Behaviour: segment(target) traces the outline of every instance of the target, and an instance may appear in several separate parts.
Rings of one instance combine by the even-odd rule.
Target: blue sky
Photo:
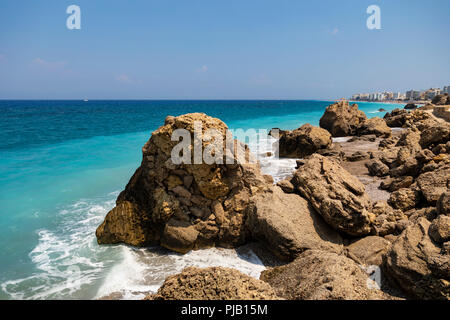
[[[332,99],[346,97],[361,91],[421,89],[450,85],[450,18],[450,0],[392,0],[388,1],[342,0],[303,1],[297,0],[163,0],[104,1],[98,0],[0,0],[0,99],[287,99]],[[82,30],[67,30],[66,25],[66,8],[73,4],[81,7]],[[368,30],[366,26],[367,8],[371,3],[381,7],[382,30]]]

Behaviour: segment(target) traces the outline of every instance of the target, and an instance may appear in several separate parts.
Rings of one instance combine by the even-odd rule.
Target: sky
[[[337,99],[361,92],[419,90],[450,85],[450,0],[340,0],[225,0],[137,0],[129,1],[107,0],[0,0],[0,99]],[[67,9],[71,4],[81,8],[81,30],[71,30],[66,27]],[[381,30],[369,30],[365,24],[370,15],[366,11],[369,5],[379,5],[381,12]]]

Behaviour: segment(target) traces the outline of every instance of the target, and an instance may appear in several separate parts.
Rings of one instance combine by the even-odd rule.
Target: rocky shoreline
[[[411,111],[396,109],[383,118],[368,119],[358,106],[342,101],[328,106],[318,128],[307,124],[293,131],[280,131],[279,156],[297,159],[297,168],[289,178],[274,184],[272,177],[262,173],[258,163],[223,162],[223,164],[175,164],[169,159],[176,143],[170,138],[177,129],[187,130],[193,138],[192,147],[197,143],[204,149],[212,146],[211,142],[195,140],[194,122],[202,122],[204,133],[211,127],[225,135],[227,127],[222,121],[203,114],[191,114],[167,118],[163,126],[156,130],[143,148],[143,161],[96,232],[99,245],[123,243],[140,247],[156,245],[183,254],[193,250],[212,247],[234,248],[251,243],[270,252],[269,267],[257,280],[230,268],[187,268],[181,273],[167,278],[156,294],[149,295],[147,299],[300,299],[450,299],[450,124],[436,117],[428,110],[415,109]],[[236,146],[243,146],[248,159],[254,157],[242,143],[236,141],[231,145],[223,146],[223,160],[238,160],[233,151]]]

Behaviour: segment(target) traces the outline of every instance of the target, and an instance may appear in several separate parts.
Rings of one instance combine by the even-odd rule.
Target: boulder
[[[421,134],[420,140],[419,142],[422,148],[428,148],[442,144],[446,144],[450,139],[450,123],[441,123],[439,124],[425,129]]]
[[[310,249],[316,249],[340,253],[342,249],[343,240],[337,232],[328,226],[320,215],[311,207],[306,200],[296,194],[287,194],[277,187],[273,187],[271,191],[260,193],[252,199],[252,203],[249,207],[247,225],[253,238],[260,241],[275,255],[279,258],[286,261],[291,261],[304,251]]]
[[[347,157],[347,161],[354,162],[360,161],[363,160],[369,159],[370,157],[369,153],[368,153],[364,151],[357,151],[348,156]]]
[[[384,201],[378,201],[373,204],[372,212],[376,217],[373,223],[376,235],[383,237],[389,235],[395,235],[399,234],[403,231],[406,226],[408,222],[408,218],[402,210],[394,209],[390,206]]]
[[[308,250],[300,255],[296,260],[287,265],[273,268],[262,272],[260,279],[266,281],[272,286],[279,297],[290,300],[364,300],[387,299],[390,297],[381,291],[375,288],[369,288],[370,280],[360,266],[359,266],[352,260],[344,256],[335,253],[315,250]]]
[[[450,105],[450,96],[447,94],[440,94],[442,95],[438,95],[432,99],[432,104],[437,105]]]
[[[386,165],[381,161],[377,159],[376,159],[366,164],[366,166],[371,176],[376,176],[381,177],[385,176],[389,174],[389,167]]]
[[[434,220],[430,226],[429,231],[429,235],[434,241],[438,243],[442,243],[450,241],[450,216],[442,215],[440,215]]]
[[[322,149],[326,149],[330,147],[332,143],[331,135],[328,131],[308,124],[306,124],[295,130],[285,132],[279,139],[279,157],[296,158],[302,158],[312,154]]]
[[[188,267],[179,274],[167,277],[162,286],[158,289],[157,293],[146,297],[146,300],[280,300],[273,290],[267,283],[251,277],[231,268],[217,267],[202,268]]]
[[[429,236],[429,229],[431,224],[426,218],[419,218],[415,224],[408,226],[393,244],[391,248],[384,258],[383,267],[386,273],[394,281],[407,293],[412,297],[416,299],[450,299],[450,255],[446,254],[442,254],[442,249],[437,243],[432,241]]]
[[[97,228],[96,235],[99,244],[107,244],[124,243],[136,246],[160,245],[176,252],[185,253],[190,250],[214,246],[233,247],[244,244],[249,232],[243,227],[246,219],[244,212],[250,201],[250,197],[271,185],[261,173],[258,163],[242,163],[232,151],[233,146],[242,146],[247,159],[253,159],[246,146],[234,140],[231,147],[218,141],[217,145],[213,145],[211,128],[225,139],[227,127],[221,120],[197,113],[167,118],[164,125],[155,131],[143,148],[143,161],[116,202],[116,207],[108,213],[103,223]],[[181,163],[172,160],[172,152],[180,141],[172,141],[172,135],[176,129],[185,129],[191,137],[190,151],[199,146],[205,151],[213,149],[223,164],[217,161],[212,164],[190,164],[191,157],[187,154],[187,160]],[[195,123],[202,125],[200,133],[206,137],[201,139],[193,134]]]
[[[390,249],[391,243],[385,239],[381,237],[377,236],[369,236],[358,240],[346,247],[346,255],[353,260],[359,264],[365,265],[367,266],[371,265],[375,265],[380,266],[382,263],[383,257],[388,250]]]
[[[287,179],[280,181],[276,184],[286,193],[293,193],[295,191],[295,187],[294,186],[290,181],[290,179]]]
[[[368,135],[373,134],[379,137],[387,138],[391,136],[392,133],[391,130],[383,119],[377,117],[373,117],[375,118],[368,119],[361,124],[357,129],[357,134],[360,135]]]
[[[393,192],[388,200],[388,204],[392,206],[395,209],[399,209],[405,211],[415,208],[419,204],[421,199],[418,191],[413,189],[407,188],[402,188]]]
[[[341,137],[346,136],[355,135],[359,126],[368,119],[364,113],[365,112],[360,111],[357,104],[350,105],[347,101],[341,101],[331,105],[327,107],[325,112],[320,121],[320,127],[325,129],[329,131],[333,137]]]
[[[436,206],[438,214],[442,214],[445,215],[450,216],[450,191],[446,191],[440,196],[437,202],[437,206]]]
[[[430,205],[435,206],[438,200],[442,193],[447,192],[450,185],[450,164],[444,164],[440,166],[435,170],[430,172],[426,172],[422,174],[416,179],[418,187],[419,187],[426,200]]]
[[[292,182],[297,192],[307,199],[328,224],[337,230],[356,236],[368,234],[371,229],[371,202],[369,196],[366,194],[364,186],[359,180],[343,168],[335,161],[314,153],[295,173],[291,182]]]

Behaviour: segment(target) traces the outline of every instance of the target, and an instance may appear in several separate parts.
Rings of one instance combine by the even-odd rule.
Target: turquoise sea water
[[[208,265],[212,260],[223,264],[240,261],[240,268],[250,274],[259,267],[250,253],[242,255],[216,249],[192,253],[184,257],[168,253],[161,249],[137,250],[123,246],[97,246],[95,239],[95,229],[114,205],[115,199],[140,163],[141,149],[153,130],[162,125],[167,115],[178,115],[191,112],[203,112],[223,120],[231,129],[269,129],[275,127],[283,129],[294,129],[305,123],[316,125],[329,102],[324,101],[75,101],[0,101],[0,299],[90,299],[122,291],[124,298],[139,298],[143,292],[156,288],[168,272],[174,272],[189,264]],[[370,117],[385,115],[376,111],[381,107],[389,111],[400,106],[391,104],[359,103],[360,108]]]

